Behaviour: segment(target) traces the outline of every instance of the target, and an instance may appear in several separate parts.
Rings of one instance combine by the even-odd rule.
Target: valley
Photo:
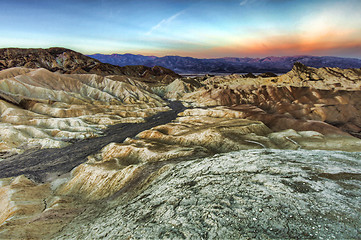
[[[127,238],[131,239],[198,238],[218,239],[224,236],[229,239],[252,238],[357,238],[360,233],[360,208],[357,203],[360,198],[361,140],[361,68],[315,68],[296,62],[286,74],[236,74],[213,76],[182,77],[171,70],[160,67],[129,66],[121,67],[104,63],[68,49],[52,48],[48,49],[2,49],[0,79],[0,239],[58,239]]]

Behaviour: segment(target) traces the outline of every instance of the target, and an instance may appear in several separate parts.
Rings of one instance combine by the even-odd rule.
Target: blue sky
[[[157,0],[142,1],[138,0],[64,0],[60,1],[30,0],[0,0],[0,21],[2,22],[0,44],[1,48],[9,47],[44,48],[56,46],[66,47],[86,54],[99,53],[135,53],[160,56],[173,55],[200,57],[222,57],[226,56],[241,57],[255,57],[293,55],[329,55],[361,58],[361,2],[357,0],[338,1],[334,0],[216,0],[173,0],[169,1]]]

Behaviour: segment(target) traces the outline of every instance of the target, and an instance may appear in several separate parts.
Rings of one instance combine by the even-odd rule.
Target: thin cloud
[[[247,4],[248,2],[248,0],[243,0],[240,4],[240,6],[243,6]]]
[[[240,2],[240,6],[245,6],[245,5],[253,3],[255,0],[244,0]]]
[[[168,18],[162,20],[156,25],[151,28],[146,34],[146,35],[150,35],[151,34],[155,31],[166,25],[170,24],[173,21],[178,17],[184,13],[184,9],[183,11],[181,11],[175,14]]]

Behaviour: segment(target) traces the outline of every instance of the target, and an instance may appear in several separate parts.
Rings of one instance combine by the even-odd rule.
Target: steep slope
[[[240,193],[251,186],[254,192],[267,191],[257,201],[257,209],[268,211],[262,203],[267,193],[277,197],[272,203],[276,206],[269,212],[276,216],[281,213],[277,210],[282,201],[280,198],[286,190],[288,199],[292,198],[301,203],[311,198],[313,204],[324,204],[335,211],[339,205],[345,206],[341,199],[357,192],[355,180],[359,179],[355,169],[359,153],[352,154],[342,153],[323,153],[324,157],[336,156],[337,170],[318,157],[321,153],[310,152],[300,149],[333,149],[356,151],[361,144],[361,140],[348,136],[330,136],[311,131],[293,131],[273,132],[261,122],[243,119],[241,112],[224,109],[203,109],[203,111],[190,110],[174,121],[139,133],[134,139],[128,138],[122,143],[111,143],[88,157],[88,161],[79,165],[69,174],[60,175],[55,172],[45,179],[46,184],[36,183],[24,177],[1,179],[0,195],[3,203],[0,207],[3,214],[0,219],[0,237],[13,239],[30,238],[48,238],[55,233],[69,239],[69,235],[79,239],[81,235],[93,234],[93,230],[98,232],[95,236],[101,238],[103,233],[125,238],[129,234],[113,220],[120,216],[113,209],[128,209],[124,204],[133,209],[132,215],[136,217],[127,222],[140,229],[144,227],[144,221],[152,228],[143,236],[158,238],[154,220],[164,227],[164,218],[172,222],[180,217],[184,223],[191,222],[193,218],[199,219],[200,213],[194,214],[187,213],[182,205],[193,208],[202,207],[203,203],[196,201],[193,197],[212,200],[203,207],[219,210],[237,207],[226,201],[223,208],[211,204],[218,199],[229,199],[221,193],[229,192],[231,200],[235,195],[224,186],[239,186],[235,182],[243,184],[233,191]],[[314,196],[315,189],[321,189],[336,197],[324,203],[324,195]],[[184,217],[168,213],[169,207],[158,209],[159,204],[172,204]],[[224,160],[225,154],[215,155],[209,163],[206,156],[243,149],[242,153],[233,152],[231,157]],[[259,196],[259,194],[253,194],[235,198],[249,206],[256,203],[248,198],[252,195]],[[339,187],[329,186],[338,183],[333,180],[344,176],[347,182]],[[292,223],[303,226],[302,215],[297,215],[292,209],[292,215],[298,217]],[[283,156],[284,152],[276,152],[274,148],[299,150]],[[348,236],[353,236],[356,228],[351,224],[346,226]],[[247,213],[246,218],[252,221],[251,208],[247,207],[242,213]],[[326,217],[325,222],[336,224],[341,220]],[[159,180],[163,179],[164,175],[169,176],[162,184],[166,189],[156,184]],[[193,173],[177,181],[180,172]],[[233,219],[234,214],[225,213],[230,220],[239,223],[238,218]],[[221,221],[222,217],[216,214],[212,219],[216,222]],[[142,202],[142,206],[131,206],[126,203]],[[338,213],[346,216],[353,210],[344,210],[341,214],[338,209]],[[201,186],[207,187],[202,191],[192,192]],[[199,230],[189,232],[190,236],[196,236]],[[275,229],[278,219],[269,224]],[[338,160],[345,156],[347,165]],[[188,226],[179,226],[184,231],[189,231]],[[283,226],[277,228],[287,236]],[[312,213],[312,218],[319,213],[315,209]],[[347,191],[341,197],[337,191]],[[302,211],[309,212],[310,208],[305,206]],[[29,199],[24,206],[21,199]],[[101,224],[95,228],[92,224],[96,224],[101,220]],[[184,203],[177,205],[181,199],[185,199]],[[337,200],[337,205],[327,205]],[[156,193],[161,199],[148,193]],[[231,225],[227,231],[235,231]],[[312,169],[305,166],[311,162]],[[53,171],[57,166],[48,166]],[[25,222],[27,226],[18,230]],[[320,183],[320,177],[327,178]],[[173,195],[180,198],[171,200]],[[211,174],[207,174],[210,169],[214,169]],[[259,149],[252,152],[246,149]],[[357,219],[358,213],[352,218]],[[352,203],[354,198],[348,198]],[[151,221],[147,216],[153,216]],[[47,223],[47,228],[41,227]],[[91,225],[89,229],[82,228]],[[65,156],[72,156],[66,152]],[[186,191],[187,197],[182,194]],[[263,182],[271,184],[258,184]],[[290,203],[289,208],[294,208]],[[259,156],[253,154],[259,152]],[[172,193],[168,195],[170,188]]]
[[[89,155],[87,159],[83,155],[83,163],[73,169],[71,173],[57,172],[63,164],[56,159],[53,164],[50,160],[45,172],[40,170],[46,177],[41,179],[47,184],[37,183],[32,181],[23,176],[1,179],[0,194],[2,201],[0,209],[3,214],[0,219],[0,237],[12,239],[31,238],[47,238],[55,233],[65,234],[62,229],[73,219],[68,228],[78,224],[78,220],[74,218],[80,214],[80,219],[87,218],[86,223],[79,223],[82,227],[92,223],[102,211],[120,205],[138,196],[164,172],[166,172],[175,165],[183,166],[193,159],[231,151],[253,149],[262,149],[265,155],[273,154],[271,149],[277,148],[286,149],[319,149],[356,151],[361,144],[361,140],[350,136],[334,135],[325,135],[312,131],[291,131],[273,132],[261,122],[244,119],[244,114],[224,108],[198,109],[188,110],[173,122],[161,125],[141,132],[134,138],[127,138],[123,143],[111,143],[94,153],[93,149],[87,149]],[[226,161],[215,168],[221,171],[226,170],[224,177],[231,176],[230,181],[238,181],[242,176],[243,168],[227,167],[230,162]],[[292,189],[301,189],[298,191],[307,191],[307,186],[298,186],[299,178],[293,175],[295,179],[283,183],[287,188],[291,197]],[[222,187],[218,189],[223,193],[222,178],[206,185]],[[65,149],[63,158],[73,158],[73,154]],[[262,174],[252,165],[246,167],[253,173]],[[202,165],[204,159],[198,159],[193,166]],[[353,171],[342,165],[345,170],[352,177]],[[273,175],[279,171],[272,164]],[[286,172],[279,180],[280,181],[290,174]],[[317,186],[317,182],[310,182],[312,187]],[[71,233],[77,235],[82,233],[77,230]],[[36,165],[30,171],[39,171]],[[111,226],[114,222],[103,221]],[[285,160],[283,167],[287,168],[287,161]],[[167,172],[177,176],[178,172]],[[189,188],[194,186],[191,179]],[[27,204],[23,204],[23,199],[27,199]],[[43,224],[47,224],[48,228],[42,228]],[[17,229],[27,223],[25,228]],[[52,159],[55,154],[48,154]],[[87,234],[89,229],[81,232]],[[180,192],[186,189],[181,186]],[[82,146],[86,149],[86,141]],[[349,226],[350,232],[354,228]],[[237,177],[233,176],[236,170]],[[220,196],[218,192],[214,197]],[[248,181],[246,176],[243,181]],[[142,215],[142,211],[136,211]],[[83,229],[78,225],[77,229]],[[144,204],[145,208],[150,205]],[[155,213],[151,210],[149,214]]]
[[[171,164],[145,191],[135,198],[128,201],[100,201],[94,206],[89,208],[60,232],[55,239],[134,239],[331,239],[359,239],[361,219],[360,195],[360,153],[317,151],[295,151],[265,150],[264,149],[233,152],[212,157]]]
[[[73,139],[80,139],[99,135],[100,130],[111,124],[131,122],[143,122],[145,118],[158,112],[167,110],[166,103],[159,97],[149,91],[149,87],[145,84],[136,80],[120,76],[111,76],[105,77],[93,74],[66,74],[54,73],[42,68],[37,69],[17,68],[12,68],[0,71],[0,127],[2,131],[0,152],[20,152],[24,149],[38,147],[42,148],[53,147],[61,147],[68,144],[62,140]]]
[[[326,129],[325,124],[330,124],[356,136],[361,137],[361,69],[321,68],[317,69],[309,67],[297,62],[291,71],[281,76],[264,78],[260,77],[254,78],[248,78],[243,75],[232,75],[221,77],[212,77],[193,79],[199,83],[190,85],[191,81],[176,80],[164,89],[164,96],[169,96],[173,99],[178,99],[197,107],[227,106],[232,109],[247,113],[247,118],[264,122],[270,128],[277,131],[291,128],[295,130],[315,130],[325,133]]]
[[[95,59],[69,49],[61,48],[37,49],[3,48],[5,49],[0,49],[0,70],[15,67],[38,68],[44,68],[50,71],[70,74],[79,73],[81,74],[88,73],[106,76],[107,75],[123,75],[147,79],[148,81],[158,82],[156,81],[166,82],[180,76],[170,70],[160,67],[131,66],[121,67],[101,62]]]
[[[360,82],[358,70],[314,69],[297,63],[293,70],[282,76],[256,77],[252,75],[177,79],[167,86],[153,86],[124,75],[102,76],[91,74],[64,74],[51,72],[45,69],[10,68],[0,72],[1,153],[5,159],[0,159],[0,229],[0,238],[6,239],[83,238],[125,238],[142,236],[146,238],[192,238],[222,235],[236,238],[261,236],[267,238],[276,236],[295,238],[300,232],[304,237],[327,236],[333,231],[338,238],[357,237],[360,216],[357,201],[359,194],[359,165],[361,141],[342,130],[360,134]],[[170,104],[172,108],[177,105],[177,109],[170,112],[165,101],[150,90],[155,88],[163,97],[181,100],[192,109],[185,110],[179,102]],[[79,141],[65,148],[34,150],[34,148],[63,147],[70,144],[68,140],[100,136],[105,136]],[[357,153],[306,151],[312,149],[351,151]],[[101,132],[105,125],[124,122],[133,124],[112,126]],[[9,156],[30,149],[35,151],[28,151],[21,155]],[[151,116],[148,122],[143,123],[147,116]]]

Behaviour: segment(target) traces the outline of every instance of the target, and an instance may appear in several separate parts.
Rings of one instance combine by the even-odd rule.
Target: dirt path
[[[111,142],[122,142],[128,137],[134,137],[140,132],[159,125],[165,124],[173,120],[177,117],[177,114],[185,110],[185,108],[181,102],[170,102],[169,106],[173,109],[166,112],[162,112],[146,119],[146,122],[142,123],[129,123],[119,124],[111,126],[104,132],[105,136],[82,140],[60,149],[44,149],[28,152],[8,158],[0,162],[0,178],[12,177],[24,174],[26,176],[38,182],[44,182],[46,178],[49,174],[57,174],[59,175],[70,172],[73,168],[86,161],[88,156],[97,152]]]

